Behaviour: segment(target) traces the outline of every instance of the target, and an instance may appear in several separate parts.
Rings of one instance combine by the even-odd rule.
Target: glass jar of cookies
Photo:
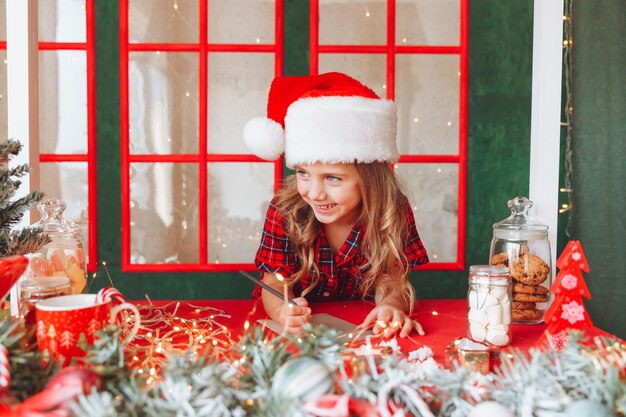
[[[517,197],[508,201],[508,206],[511,210],[511,216],[493,225],[493,237],[490,250],[490,264],[507,267],[512,280],[512,319],[514,323],[531,324],[543,322],[543,315],[551,300],[551,296],[549,291],[552,281],[551,252],[550,243],[548,239],[548,226],[539,222],[529,215],[529,211],[533,203],[525,197]]]
[[[492,346],[501,347],[508,345],[511,339],[511,283],[508,268],[494,265],[475,265],[470,267],[468,285],[468,335],[472,340],[485,343]]]

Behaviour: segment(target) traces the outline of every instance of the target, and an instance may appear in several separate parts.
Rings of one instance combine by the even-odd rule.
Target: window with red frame
[[[259,240],[267,204],[282,181],[282,161],[268,162],[250,155],[243,145],[241,130],[246,121],[263,113],[271,80],[283,71],[283,1],[215,1],[175,0],[167,4],[147,0],[120,0],[120,83],[122,202],[122,270],[127,271],[236,271],[250,268]]]
[[[414,212],[419,232],[429,253],[431,262],[423,269],[450,270],[464,269],[465,237],[467,143],[467,106],[468,0],[447,0],[434,2],[426,0],[400,1],[393,0],[361,1],[310,0],[310,74],[337,71],[348,73],[372,88],[379,96],[395,100],[398,108],[398,146],[401,156],[395,168],[406,187]]]
[[[86,249],[88,271],[97,270],[97,227],[95,129],[95,81],[94,0],[71,1],[55,0],[40,0],[38,13],[39,23],[39,83],[40,145],[39,149],[40,189],[45,192],[48,198],[56,198],[65,202],[67,206],[63,216],[80,224],[83,230],[83,243]],[[0,85],[2,98],[0,102],[0,136],[7,137],[6,70],[0,72]],[[6,65],[6,52],[5,1],[0,1],[0,7],[2,11],[1,26],[0,58]]]
[[[266,207],[282,180],[282,161],[267,162],[250,155],[241,138],[241,129],[249,119],[263,113],[271,80],[282,72],[283,50],[283,1],[220,1],[176,0],[164,7],[149,0],[120,0],[120,53],[122,200],[122,270],[142,272],[182,271],[236,271],[250,268],[259,240]],[[467,0],[447,0],[442,2],[381,0],[372,2],[310,0],[310,72],[345,71],[375,89],[380,96],[396,100],[399,109],[398,144],[402,155],[395,169],[406,184],[422,237],[433,261],[427,268],[446,271],[464,268],[467,88]]]

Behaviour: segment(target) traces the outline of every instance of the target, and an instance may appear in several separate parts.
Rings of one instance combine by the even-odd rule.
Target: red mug
[[[55,360],[62,366],[67,366],[76,362],[86,355],[88,348],[93,345],[97,332],[106,325],[114,322],[119,313],[124,310],[131,310],[135,318],[133,328],[125,341],[126,343],[136,336],[140,323],[140,316],[136,307],[129,303],[122,303],[114,306],[111,299],[103,301],[96,300],[96,294],[78,294],[54,297],[43,300],[36,304],[36,333],[41,355],[44,362]]]

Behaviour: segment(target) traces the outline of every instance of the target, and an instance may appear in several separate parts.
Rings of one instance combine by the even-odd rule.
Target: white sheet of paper
[[[326,313],[322,313],[318,314],[313,314],[312,317],[311,324],[315,326],[318,325],[324,325],[327,327],[335,329],[339,331],[343,334],[353,333],[355,337],[361,330],[356,328],[358,324],[355,324]],[[268,328],[277,334],[281,334],[283,330],[282,326],[276,321],[269,319],[261,319],[256,322]],[[372,330],[367,330],[360,335],[359,339],[360,339],[373,334]]]

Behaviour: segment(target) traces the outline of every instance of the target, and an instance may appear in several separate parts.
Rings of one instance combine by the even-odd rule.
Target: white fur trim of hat
[[[285,156],[287,166],[291,168],[298,164],[327,163],[368,163],[376,161],[389,162],[397,162],[399,155],[396,144],[396,135],[397,123],[396,106],[393,101],[381,99],[373,99],[355,96],[325,96],[321,97],[301,98],[290,105],[285,116]]]

